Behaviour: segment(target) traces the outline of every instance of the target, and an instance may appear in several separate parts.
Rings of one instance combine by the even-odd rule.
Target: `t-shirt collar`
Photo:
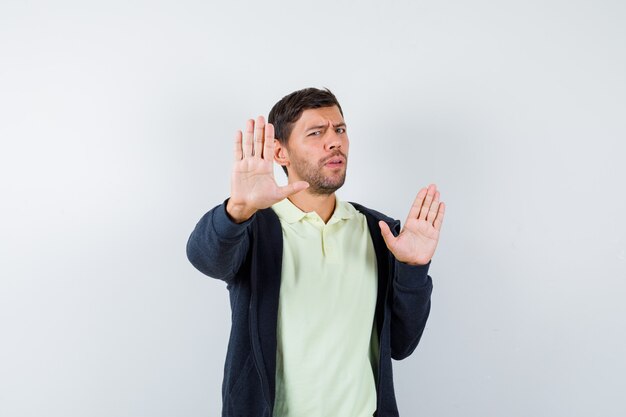
[[[314,212],[307,213],[303,211],[296,206],[287,198],[286,198],[275,204],[271,207],[282,221],[283,220],[291,224],[301,220],[309,215],[314,214]],[[354,216],[354,210],[350,204],[341,200],[335,195],[336,202],[335,205],[335,209],[331,217],[328,222],[329,225],[343,219],[348,219]]]

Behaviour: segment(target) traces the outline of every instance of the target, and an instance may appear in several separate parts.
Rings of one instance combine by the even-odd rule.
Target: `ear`
[[[274,154],[274,158],[275,162],[282,166],[289,167],[289,157],[287,148],[283,145],[282,145],[280,141],[274,138],[275,143]]]

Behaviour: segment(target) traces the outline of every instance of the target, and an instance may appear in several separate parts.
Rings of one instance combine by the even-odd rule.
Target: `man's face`
[[[294,125],[287,144],[284,148],[289,161],[288,169],[290,181],[304,180],[309,183],[309,191],[315,194],[331,194],[344,184],[346,172],[349,143],[345,122],[337,106],[305,110]]]

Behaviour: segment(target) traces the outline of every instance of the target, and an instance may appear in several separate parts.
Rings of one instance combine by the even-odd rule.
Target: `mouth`
[[[345,166],[346,161],[344,160],[346,159],[341,156],[334,156],[336,157],[332,157],[323,165],[332,168],[339,168]]]

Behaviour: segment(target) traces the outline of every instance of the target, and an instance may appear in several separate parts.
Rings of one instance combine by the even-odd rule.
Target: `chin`
[[[341,180],[335,181],[314,182],[310,182],[310,186],[307,190],[313,194],[322,195],[329,195],[333,193],[338,189],[342,187],[344,183],[343,177]]]

